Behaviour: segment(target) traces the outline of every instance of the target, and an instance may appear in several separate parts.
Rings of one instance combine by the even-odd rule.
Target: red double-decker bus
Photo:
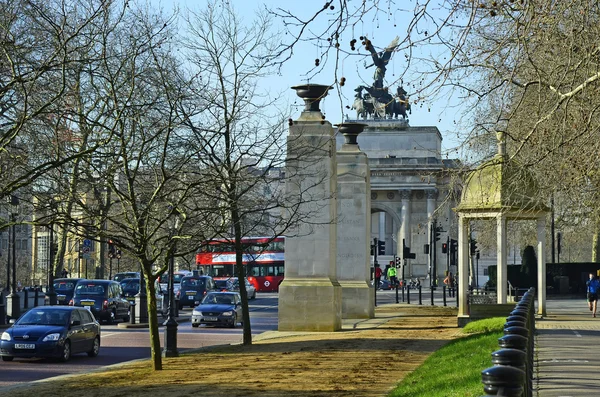
[[[284,237],[248,237],[241,239],[244,250],[243,263],[246,268],[246,275],[248,279],[255,287],[257,291],[268,292],[278,291],[278,287],[284,277]],[[236,276],[234,268],[236,258],[233,240],[218,239],[205,242],[196,256],[196,264],[203,273],[215,277],[232,277]]]

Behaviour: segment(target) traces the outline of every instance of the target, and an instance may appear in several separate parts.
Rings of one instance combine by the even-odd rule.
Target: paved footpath
[[[549,299],[547,303],[547,317],[536,320],[537,335],[536,340],[536,372],[538,397],[565,397],[600,396],[600,312],[597,318],[593,318],[584,298],[559,300]]]

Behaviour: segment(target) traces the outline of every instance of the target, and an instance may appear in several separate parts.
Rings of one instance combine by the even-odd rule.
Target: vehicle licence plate
[[[14,346],[15,349],[35,349],[35,344],[24,344],[16,343]]]
[[[218,318],[216,317],[204,317],[204,319],[203,317],[204,321],[218,321]]]
[[[94,301],[83,301],[80,303],[84,306],[92,306],[94,305]]]

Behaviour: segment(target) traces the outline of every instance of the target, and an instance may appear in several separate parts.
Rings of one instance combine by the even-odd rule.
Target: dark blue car
[[[197,328],[200,324],[211,325],[225,325],[234,328],[238,322],[242,323],[242,313],[241,298],[238,292],[210,292],[205,296],[200,304],[192,310],[192,326]]]
[[[3,361],[12,361],[15,357],[30,358],[34,357],[57,358],[63,361],[68,361],[72,354],[86,353],[91,357],[97,356],[100,348],[100,327],[90,311],[79,307],[59,306],[39,306],[31,309],[15,322],[12,327],[3,332],[0,339],[0,355]]]

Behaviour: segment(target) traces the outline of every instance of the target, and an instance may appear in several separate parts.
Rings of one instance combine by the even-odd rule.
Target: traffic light
[[[373,256],[375,252],[375,246],[376,245],[372,244],[370,246],[370,255]]]
[[[378,240],[377,243],[377,249],[378,255],[385,255],[385,241],[381,240]]]
[[[471,240],[470,241],[470,251],[471,255],[475,255],[475,254],[477,250],[477,241],[473,239]]]
[[[425,244],[424,247],[424,254],[428,255],[429,254],[430,246],[429,244]]]
[[[406,246],[404,246],[403,251],[403,255],[404,259],[416,259],[416,254],[410,252],[410,247]]]
[[[448,252],[448,244],[446,243],[442,243],[442,252],[443,254],[447,254]]]
[[[118,259],[120,259],[122,255],[121,251],[120,249],[116,249],[116,252],[115,257]]]
[[[110,258],[114,258],[116,254],[115,247],[114,243],[112,239],[109,239],[108,242],[108,257]]]
[[[439,241],[440,239],[440,235],[443,227],[439,226],[434,229],[434,241]]]
[[[450,242],[450,253],[453,254],[456,252],[457,252],[458,245],[458,241],[454,239],[451,239]]]
[[[399,267],[401,264],[402,259],[400,257],[396,257],[395,259],[395,263],[396,267]]]

